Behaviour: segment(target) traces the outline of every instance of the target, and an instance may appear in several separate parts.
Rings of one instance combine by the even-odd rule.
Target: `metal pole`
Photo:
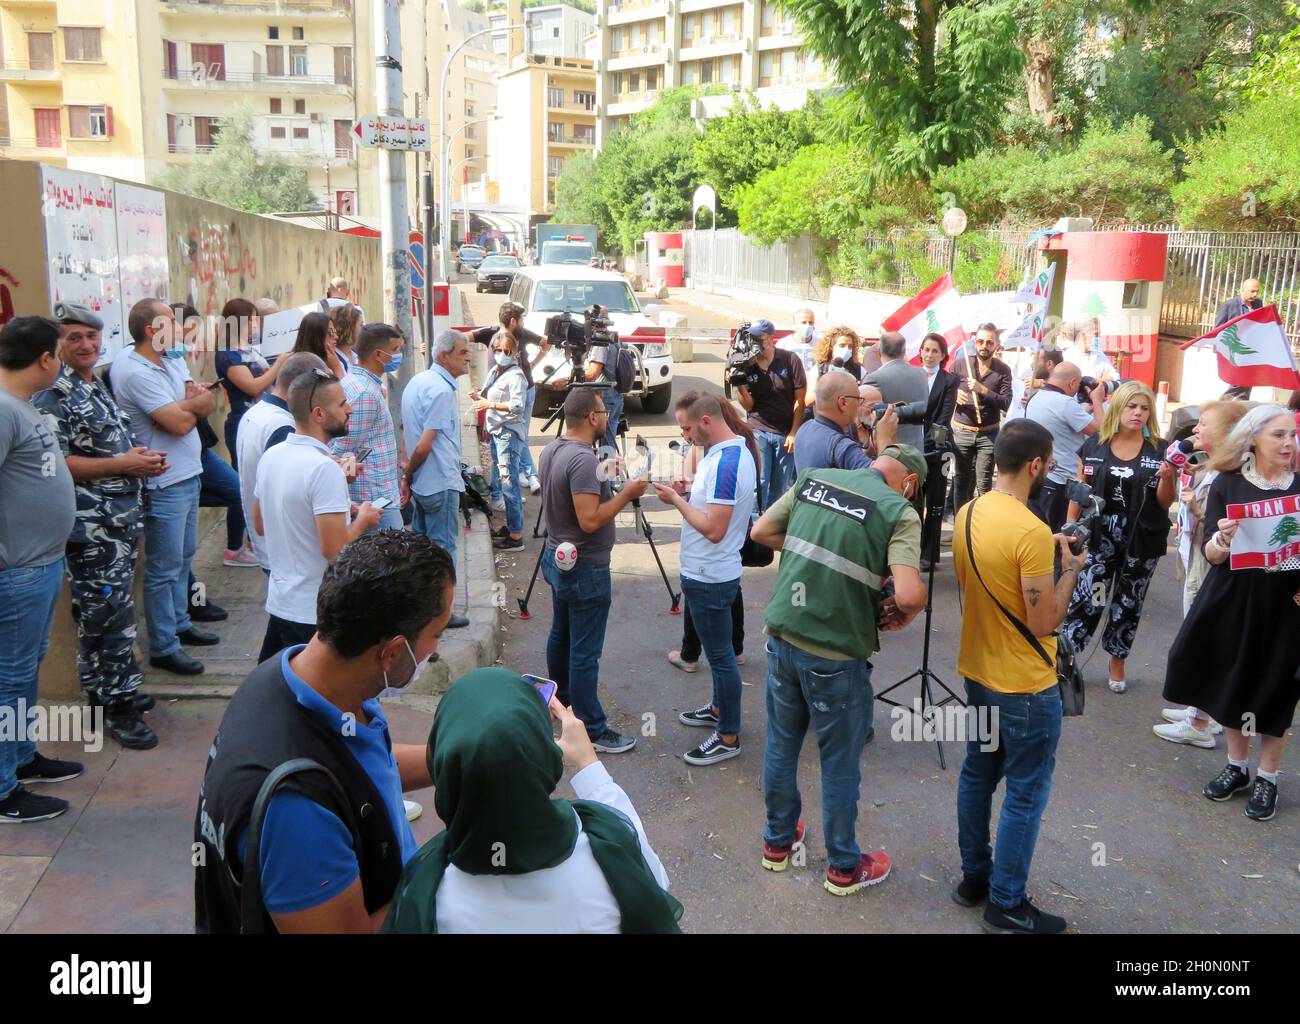
[[[384,320],[397,328],[403,336],[403,362],[398,372],[396,386],[389,389],[389,409],[400,423],[401,392],[414,372],[415,354],[411,314],[411,284],[409,260],[409,219],[407,210],[406,153],[401,150],[381,150],[379,154],[381,243],[384,289]],[[376,92],[377,112],[381,117],[404,116],[402,81],[399,0],[374,0],[372,33],[376,64]]]
[[[425,284],[425,294],[423,334],[426,347],[431,352],[433,316],[433,241],[435,230],[433,172],[429,170],[424,173],[423,180],[424,203],[423,210],[424,240],[425,238],[423,267]]]

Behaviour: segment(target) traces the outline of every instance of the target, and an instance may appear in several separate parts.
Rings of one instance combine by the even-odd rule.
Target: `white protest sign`
[[[264,317],[262,321],[261,339],[259,347],[265,357],[275,357],[293,348],[301,321],[308,313],[322,312],[318,303],[313,303],[281,311]]]

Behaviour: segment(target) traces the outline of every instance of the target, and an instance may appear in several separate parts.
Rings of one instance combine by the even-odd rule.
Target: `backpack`
[[[629,347],[620,341],[617,345],[617,351],[614,363],[614,378],[615,388],[618,393],[626,395],[633,390],[636,372],[636,360]]]

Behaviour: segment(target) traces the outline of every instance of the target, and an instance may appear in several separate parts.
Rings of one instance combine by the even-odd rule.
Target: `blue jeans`
[[[872,665],[864,660],[828,660],[804,651],[779,638],[769,637],[766,642],[768,661],[766,700],[768,722],[763,774],[766,810],[765,841],[786,847],[793,843],[802,802],[797,785],[797,765],[804,736],[811,722],[818,743],[822,782],[822,817],[829,864],[840,870],[857,869],[862,857],[855,835],[861,776],[859,758],[872,724],[874,696],[870,681]]]
[[[12,723],[21,738],[0,740],[0,800],[6,799],[17,786],[16,770],[34,759],[36,746],[28,737],[26,710],[23,716],[18,715],[19,700],[24,700],[27,711],[37,704],[39,668],[48,647],[51,626],[64,572],[64,560],[60,559],[45,566],[0,568],[0,707],[12,709]]]
[[[711,670],[713,686],[711,703],[718,711],[719,718],[718,733],[725,735],[738,734],[740,730],[742,685],[733,647],[733,608],[740,585],[740,579],[718,583],[704,583],[680,576],[680,585]]]
[[[521,455],[521,467],[529,478],[537,475],[535,464],[526,439],[522,446]],[[531,386],[526,391],[525,409],[526,413],[525,420],[531,422],[532,410],[536,396],[536,388]]]
[[[455,565],[459,527],[458,523],[460,491],[446,490],[430,495],[422,495],[412,492],[410,498],[414,506],[412,528],[421,533],[447,552]]]
[[[754,435],[760,451],[762,480],[759,491],[760,513],[764,512],[768,507],[784,494],[793,481],[794,475],[793,455],[785,450],[786,435],[768,431],[755,430]]]
[[[197,542],[197,524],[200,495],[200,479],[195,477],[169,486],[148,491],[145,539],[144,602],[148,623],[151,656],[162,657],[175,653],[181,646],[176,634],[190,630],[189,591],[190,568]]]
[[[525,443],[513,430],[503,429],[500,433],[491,435],[495,465],[505,501],[507,528],[512,535],[523,533],[523,508],[521,491],[522,459],[519,450],[528,448]]]
[[[385,530],[390,529],[395,529],[400,530],[404,528],[404,524],[400,508],[396,505],[392,505],[382,511],[380,523],[377,529]]]
[[[202,472],[199,478],[201,485],[199,507],[226,507],[227,549],[237,551],[244,544],[245,522],[240,494],[240,484],[238,475],[231,465],[210,449],[203,449],[201,457]]]
[[[965,679],[970,709],[997,709],[995,749],[982,752],[979,737],[968,739],[966,756],[959,779],[957,792],[958,838],[964,877],[989,883],[990,902],[1007,909],[1017,908],[1023,898],[1041,821],[1049,799],[1057,745],[1061,731],[1062,709],[1058,691],[1055,685],[1037,694],[1010,694],[993,691],[971,679]],[[993,793],[1002,777],[1007,784],[999,816],[996,855],[990,846],[990,819]]]
[[[601,443],[614,451],[599,456],[602,460],[606,457],[612,457],[617,454],[617,428],[624,409],[625,397],[612,387],[608,387],[601,390],[601,395],[608,413],[607,430]]]
[[[557,694],[563,704],[570,705],[576,717],[584,723],[590,738],[596,739],[607,730],[607,717],[597,695],[599,666],[612,596],[612,585],[609,565],[585,565],[581,560],[569,571],[562,571],[555,565],[553,549],[547,547],[542,556],[542,572],[552,590],[553,616],[546,652],[549,677],[558,684]]]

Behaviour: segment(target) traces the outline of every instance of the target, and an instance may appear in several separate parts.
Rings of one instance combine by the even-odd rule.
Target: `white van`
[[[507,298],[524,308],[523,324],[528,330],[544,336],[546,321],[555,314],[570,310],[576,322],[582,323],[585,310],[595,303],[605,308],[621,340],[640,349],[645,380],[639,369],[633,392],[649,389],[639,399],[644,412],[662,415],[671,405],[673,366],[670,347],[664,337],[653,337],[643,341],[632,336],[638,328],[657,326],[642,310],[632,289],[622,275],[593,268],[561,265],[543,265],[520,268],[516,273]],[[542,356],[536,346],[529,346],[527,352],[537,393],[533,415],[546,416],[563,401],[564,387],[548,385],[548,381],[563,382],[571,376],[571,368],[562,350],[553,347]]]

